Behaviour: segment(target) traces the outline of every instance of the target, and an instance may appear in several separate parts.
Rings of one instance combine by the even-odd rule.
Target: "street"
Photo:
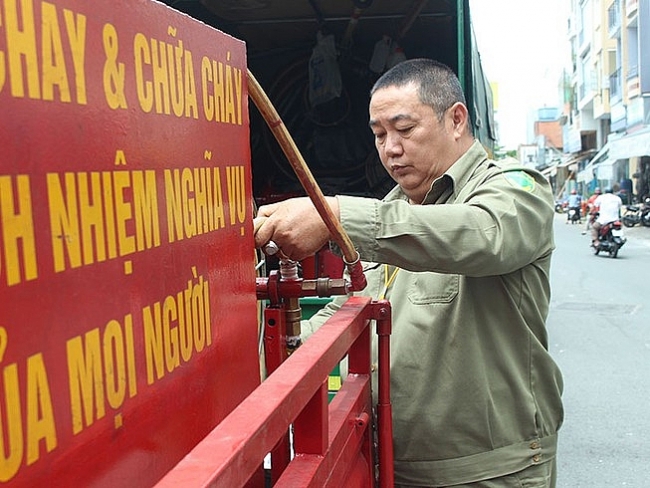
[[[650,228],[638,227],[624,230],[627,241],[614,260],[606,254],[595,256],[589,245],[590,235],[581,235],[584,225],[565,224],[566,215],[555,214],[555,236],[556,246],[551,269],[552,296],[548,323],[550,351],[563,371],[565,418],[559,437],[558,468],[558,488],[600,488],[623,487],[645,488],[650,486],[650,313]]]

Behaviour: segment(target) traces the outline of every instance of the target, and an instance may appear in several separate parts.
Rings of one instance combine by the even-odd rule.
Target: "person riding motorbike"
[[[598,236],[600,228],[607,223],[620,219],[620,213],[622,205],[622,200],[618,196],[613,194],[613,190],[611,188],[607,188],[604,194],[600,195],[594,202],[594,204],[598,209],[596,218],[592,226],[592,246],[595,247],[598,245]]]
[[[597,206],[595,204],[595,200],[602,194],[601,190],[598,186],[595,190],[594,194],[590,196],[586,203],[587,210],[587,222],[585,228],[582,233],[583,235],[587,233],[590,229],[595,221],[598,210]]]
[[[577,193],[576,189],[572,189],[569,196],[568,201],[568,207],[567,218],[566,223],[578,221],[579,223],[581,220],[581,205],[582,197]]]

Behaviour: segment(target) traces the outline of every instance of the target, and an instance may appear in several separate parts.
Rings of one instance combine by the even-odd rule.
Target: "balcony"
[[[629,21],[637,17],[638,15],[638,0],[626,0],[625,6],[626,8],[626,13],[628,20]]]
[[[630,66],[627,72],[626,81],[628,92],[628,97],[631,99],[637,97],[641,95],[640,86],[639,68],[637,64],[636,66]]]
[[[578,102],[578,108],[581,112],[586,110],[593,111],[593,106],[594,98],[597,92],[596,90],[597,88],[593,82],[587,80],[578,84],[577,88]]]
[[[588,51],[590,47],[589,40],[585,31],[581,29],[578,34],[577,39],[577,52],[579,56],[583,56]]]
[[[610,101],[613,105],[616,101],[620,101],[622,97],[622,89],[621,70],[619,67],[614,73],[609,76]]]
[[[608,34],[610,38],[616,38],[620,37],[621,31],[621,9],[620,0],[615,0],[608,10]]]

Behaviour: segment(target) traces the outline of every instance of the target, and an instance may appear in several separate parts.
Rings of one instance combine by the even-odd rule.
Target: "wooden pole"
[[[277,140],[301,184],[330,232],[331,238],[339,247],[343,254],[343,259],[348,269],[350,276],[352,290],[362,290],[366,285],[366,280],[360,262],[359,255],[345,231],[327,203],[325,197],[307,165],[294,141],[272,103],[250,70],[247,70],[249,95],[262,115],[265,121]]]

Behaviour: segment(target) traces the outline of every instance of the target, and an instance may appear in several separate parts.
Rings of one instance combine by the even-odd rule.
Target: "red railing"
[[[264,457],[272,451],[272,485],[282,487],[354,487],[393,487],[392,428],[388,369],[391,310],[388,302],[353,297],[286,360],[156,485],[161,488],[264,486],[265,482],[261,474]],[[379,344],[379,372],[377,420],[379,479],[375,480],[375,449],[373,442],[371,387],[370,322],[376,319]],[[327,376],[347,353],[350,372],[329,405],[327,401]],[[270,320],[278,332],[284,330],[283,314],[271,312]],[[287,434],[293,425],[293,459],[288,454]]]

